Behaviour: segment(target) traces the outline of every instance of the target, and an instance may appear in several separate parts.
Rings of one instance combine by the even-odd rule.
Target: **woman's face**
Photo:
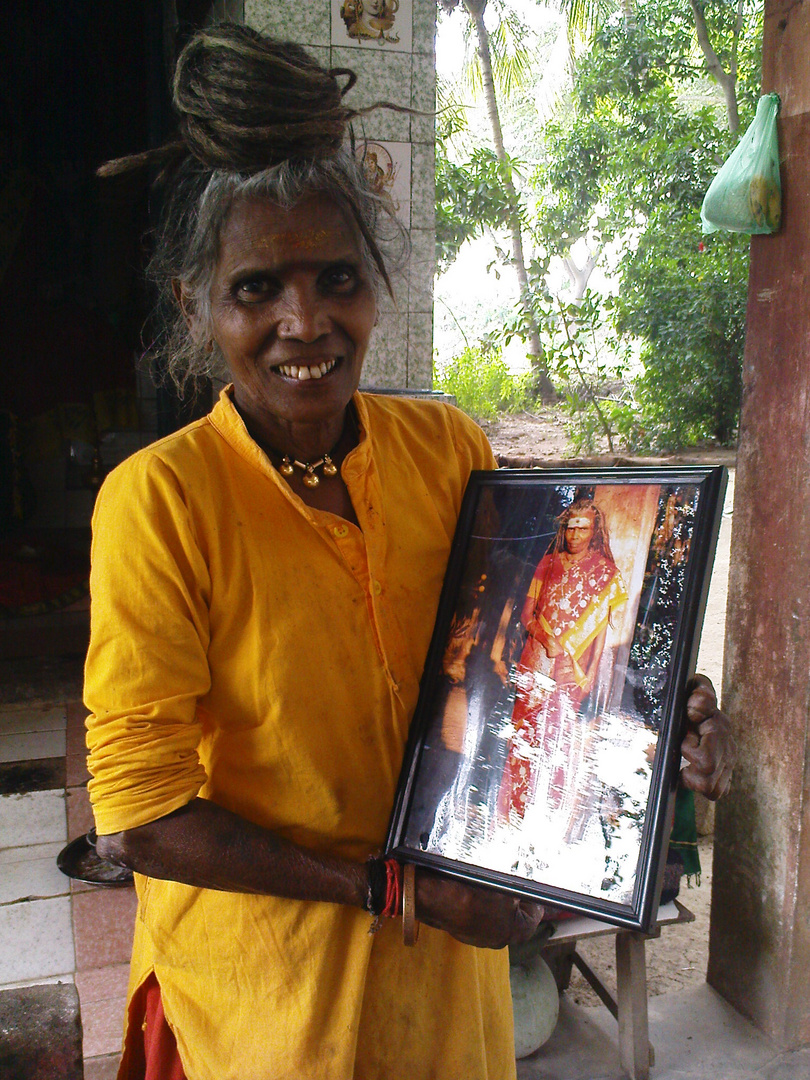
[[[292,424],[320,425],[341,420],[345,409],[359,383],[362,365],[377,312],[375,296],[363,262],[358,231],[331,199],[313,194],[288,212],[261,198],[236,201],[221,233],[219,254],[210,293],[213,336],[223,354],[235,387],[235,401],[247,419],[268,436]]]

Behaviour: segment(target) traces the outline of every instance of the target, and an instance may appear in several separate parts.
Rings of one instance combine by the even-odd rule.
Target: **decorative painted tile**
[[[63,791],[37,791],[21,794],[0,796],[0,848],[22,847],[34,844],[51,843],[65,843],[67,838],[65,795]]]
[[[20,708],[0,710],[0,736],[23,733],[47,731],[65,731],[67,722],[66,707],[40,706],[27,706]]]
[[[376,193],[389,195],[393,202],[400,220],[406,228],[410,228],[411,168],[411,143],[381,142],[366,140],[359,143],[356,148],[356,155],[363,165],[372,187]]]
[[[411,52],[413,38],[413,0],[331,0],[332,47],[354,47]]]
[[[423,388],[428,389],[432,387],[433,351],[433,340],[432,315],[428,313],[413,313],[409,317],[408,358],[408,371],[407,384],[409,388]]]
[[[70,911],[71,901],[67,896],[18,904],[0,905],[0,987],[15,983],[30,982],[64,974],[72,974],[75,968],[75,959]]]
[[[428,145],[415,144],[412,148],[411,198],[411,223],[413,228],[435,229],[435,151],[432,143]]]
[[[342,48],[332,48],[332,66],[354,70],[358,77],[356,84],[343,100],[354,108],[362,108],[383,100],[409,108],[411,100],[411,58],[409,54],[395,53],[381,54]],[[378,109],[354,122],[357,140],[372,139],[377,141],[410,142],[410,119],[408,114],[385,109]]]
[[[306,45],[330,46],[330,15],[325,1],[302,3],[298,0],[245,0],[244,16],[246,25],[270,36],[284,40],[291,40]]]
[[[433,313],[433,287],[435,272],[435,234],[432,229],[413,229],[411,233],[412,249],[409,270],[409,312]]]
[[[50,897],[65,895],[69,892],[69,880],[56,867],[56,859],[63,846],[61,843],[31,845],[23,847],[0,849],[0,905],[27,899]]]
[[[436,108],[435,71],[433,58],[413,55],[412,60],[412,94],[411,107],[426,115],[411,116],[411,142],[416,143],[435,143],[435,112]]]

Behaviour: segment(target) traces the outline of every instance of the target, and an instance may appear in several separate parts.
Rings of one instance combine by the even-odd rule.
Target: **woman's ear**
[[[214,342],[210,334],[206,334],[196,314],[194,301],[190,292],[185,283],[176,278],[172,280],[173,293],[192,338],[198,345],[202,344],[206,352],[213,352]],[[203,343],[204,333],[206,338]]]
[[[184,319],[189,329],[193,335],[195,328],[195,321],[193,307],[193,301],[185,283],[175,277],[172,281],[172,290],[176,301],[180,309]]]

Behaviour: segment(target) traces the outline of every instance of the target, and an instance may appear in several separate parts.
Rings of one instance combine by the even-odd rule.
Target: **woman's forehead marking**
[[[337,237],[329,230],[320,228],[305,230],[294,230],[271,233],[265,233],[254,242],[256,247],[270,247],[278,243],[283,244],[288,247],[305,250],[311,250]]]

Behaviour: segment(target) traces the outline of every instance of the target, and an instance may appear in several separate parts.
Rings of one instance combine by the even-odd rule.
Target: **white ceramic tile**
[[[412,94],[411,107],[426,115],[411,116],[411,141],[415,143],[433,143],[435,139],[435,112],[436,106],[435,83],[435,70],[432,57],[412,56]]]
[[[413,0],[413,35],[412,52],[418,54],[426,54],[433,58],[435,50],[436,16],[436,5],[435,0]]]
[[[330,15],[326,0],[304,3],[299,0],[245,0],[245,24],[270,36],[285,40],[290,40],[306,45],[328,46],[330,42]]]
[[[433,347],[433,328],[432,313],[412,313],[409,317],[407,384],[409,388],[424,388],[428,389],[432,387]]]
[[[67,822],[64,790],[49,790],[0,796],[0,848],[13,848],[40,844],[67,843]]]
[[[64,706],[56,707],[33,707],[29,706],[24,708],[0,711],[0,736],[22,733],[49,731],[64,731],[66,727],[66,711]]]
[[[364,365],[362,380],[362,385],[378,388],[402,388],[406,386],[407,368],[407,315],[386,312],[381,313],[379,323],[375,330]]]
[[[429,144],[416,144],[412,146],[411,193],[411,228],[435,229],[435,153],[433,143]]]
[[[6,735],[0,735],[0,762],[9,762],[58,757],[64,757],[66,752],[65,741],[65,731],[52,731],[23,732]]]
[[[413,229],[411,233],[411,242],[412,246],[409,270],[409,312],[429,313],[433,311],[433,286],[435,271],[435,233],[430,229]]]
[[[0,985],[26,981],[36,981],[73,973],[75,966],[70,899],[66,897],[0,906]]]
[[[331,0],[331,16],[332,46],[411,52],[413,39],[413,0],[399,0],[397,11],[391,11],[392,5],[384,0],[366,0],[361,5],[352,0]]]
[[[380,101],[386,101],[409,108],[411,101],[411,58],[409,54],[391,52],[386,54],[374,53],[343,48],[332,48],[332,66],[353,69],[358,76],[356,84],[343,100],[354,108],[362,108]],[[377,109],[354,122],[358,141],[365,138],[381,141],[410,142],[410,114],[396,112],[386,109]]]

